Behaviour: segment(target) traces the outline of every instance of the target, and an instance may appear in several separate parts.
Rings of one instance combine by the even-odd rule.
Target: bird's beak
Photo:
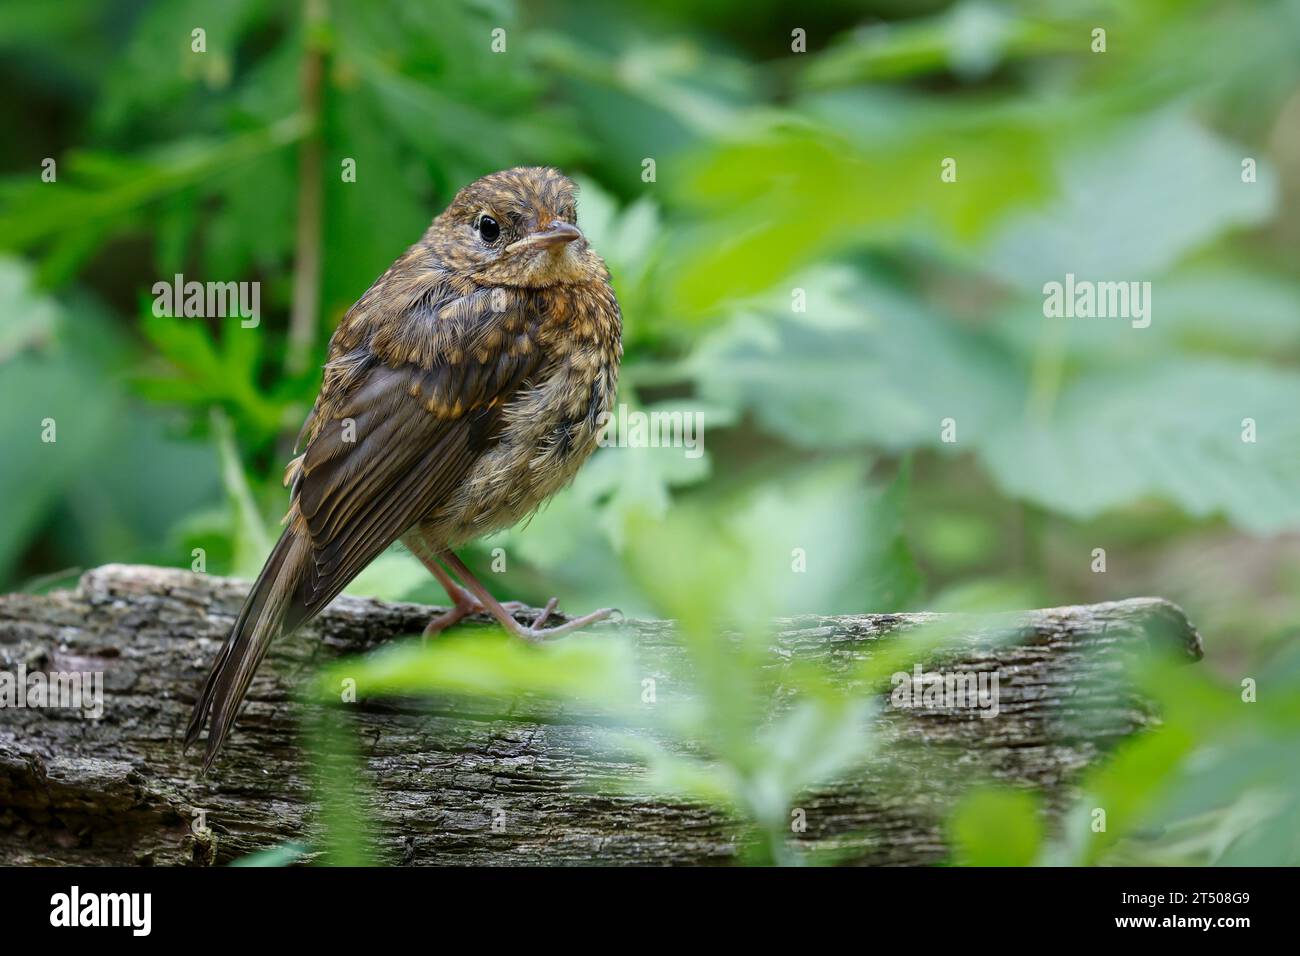
[[[582,232],[575,226],[562,220],[556,220],[545,229],[531,234],[513,244],[511,248],[527,246],[531,247],[554,248],[582,238]]]

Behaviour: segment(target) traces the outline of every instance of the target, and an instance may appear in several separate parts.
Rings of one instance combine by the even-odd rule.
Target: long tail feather
[[[302,614],[290,615],[292,602],[308,565],[309,548],[305,537],[291,525],[283,533],[254,584],[231,631],[213,664],[197,700],[187,728],[184,742],[185,750],[195,743],[211,716],[203,763],[203,773],[208,771],[229,734],[252,679],[271,642],[290,626],[301,624]]]

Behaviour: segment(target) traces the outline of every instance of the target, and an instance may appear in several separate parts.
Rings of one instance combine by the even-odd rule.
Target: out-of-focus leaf
[[[1171,112],[1127,127],[1110,140],[1066,157],[1061,173],[1061,197],[1040,210],[1014,217],[990,246],[989,261],[992,271],[1023,288],[1038,290],[1048,281],[1063,281],[1067,272],[1088,280],[1152,280],[1190,251],[1228,229],[1257,224],[1269,216],[1277,197],[1276,177],[1266,165],[1258,169],[1258,182],[1242,182],[1242,153],[1178,112]]]
[[[830,89],[948,70],[965,79],[983,78],[1004,59],[1047,54],[1085,53],[1086,47],[1078,41],[1078,29],[1044,16],[1040,19],[1015,16],[1006,4],[995,4],[974,0],[965,0],[934,16],[865,26],[840,36],[828,49],[815,55],[800,80],[807,89]]]
[[[1039,290],[1008,305],[999,320],[999,336],[1034,361],[1058,357],[1063,365],[1110,364],[1125,361],[1147,361],[1183,353],[1275,359],[1300,352],[1300,285],[1254,268],[1203,263],[1194,258],[1170,274],[1151,280],[1150,325],[1135,329],[1131,318],[1065,318],[1044,316],[1044,299]]]
[[[125,227],[143,206],[191,186],[227,166],[241,163],[296,140],[305,130],[300,117],[289,117],[267,128],[251,131],[227,140],[193,139],[170,143],[135,159],[113,158],[110,164],[98,163],[95,154],[73,154],[61,167],[58,183],[44,183],[29,176],[6,182],[0,190],[5,212],[0,213],[0,249],[25,249],[49,237],[80,229],[110,225],[118,229]]]
[[[757,770],[746,789],[753,813],[759,820],[783,823],[788,820],[793,799],[806,788],[825,781],[861,763],[870,754],[873,741],[869,722],[876,708],[867,700],[852,700],[841,695],[837,697],[813,697],[802,700],[761,732],[757,741],[760,758],[755,763]]]
[[[246,31],[267,17],[277,6],[264,0],[233,0],[215,7],[200,0],[174,0],[145,6],[135,23],[117,69],[107,72],[106,87],[98,104],[98,124],[104,129],[118,131],[143,121],[195,110],[205,105],[207,94],[229,88],[235,74],[236,48]],[[194,30],[202,29],[205,52],[194,51]]]
[[[954,813],[950,825],[955,858],[960,864],[974,866],[1027,866],[1034,863],[1044,836],[1039,801],[1030,793],[1001,789],[979,789],[969,794]]]
[[[10,261],[0,292],[0,327],[23,329],[28,316],[35,315],[39,327],[56,334],[52,339],[27,340],[26,347],[0,364],[0,435],[4,435],[4,467],[0,469],[0,498],[4,503],[5,519],[0,525],[0,580],[7,580],[12,565],[34,529],[46,517],[59,496],[80,479],[100,455],[109,453],[116,424],[122,413],[122,399],[110,384],[124,357],[125,345],[94,304],[83,302],[74,310],[65,311],[56,300],[35,293],[29,270]]]
[[[920,575],[902,532],[902,504],[909,476],[904,471],[890,486],[882,489],[869,484],[864,463],[850,458],[765,483],[733,505],[727,523],[732,534],[748,545],[749,563],[744,574],[753,601],[761,601],[772,615],[859,613],[905,607],[919,588]]]
[[[262,328],[244,328],[238,319],[223,319],[223,333],[215,341],[200,318],[158,316],[148,312],[143,315],[141,329],[169,364],[168,374],[146,375],[137,378],[136,387],[146,397],[194,406],[203,411],[214,404],[223,406],[251,429],[259,441],[264,441],[282,429],[285,423],[280,406],[262,393],[257,381],[262,354]]]
[[[747,135],[734,137],[691,164],[679,193],[704,212],[698,228],[682,234],[674,249],[668,307],[684,318],[711,314],[727,302],[761,293],[788,275],[868,241],[923,239],[943,247],[966,248],[985,235],[1011,211],[1048,194],[1052,187],[1050,131],[1011,113],[963,115],[917,103],[895,103],[891,112],[900,122],[892,125],[876,120],[869,130],[854,128],[853,110],[871,112],[872,102],[846,96],[815,121],[806,116],[756,116]],[[947,183],[940,177],[945,159],[957,160],[957,181]],[[844,125],[832,124],[840,112],[846,113]]]
[[[1262,534],[1300,525],[1300,422],[1293,411],[1300,406],[1300,376],[1247,364],[1204,360],[1132,365],[1087,373],[1064,389],[1049,419],[1010,425],[979,445],[981,458],[1005,492],[1077,518],[1094,517],[1105,510],[1155,496],[1172,502],[1193,516],[1225,515],[1239,527]],[[1256,421],[1257,441],[1243,441],[1244,419]]]
[[[310,852],[310,848],[304,844],[295,842],[287,842],[265,850],[250,853],[233,861],[229,865],[236,867],[280,867],[294,865]]]
[[[38,295],[33,288],[29,268],[19,260],[9,257],[0,257],[0,309],[5,321],[0,326],[0,365],[27,348],[48,345],[56,333],[59,319],[59,310],[52,299]]]
[[[774,311],[763,318],[739,320],[701,345],[691,362],[701,396],[725,406],[752,408],[760,423],[794,445],[808,448],[872,446],[899,451],[919,446],[967,448],[987,438],[1000,423],[1019,413],[1024,393],[1024,374],[997,344],[961,328],[896,291],[865,283],[840,270],[818,272],[799,281],[808,294],[808,317],[777,318]],[[944,446],[942,439],[945,418],[955,420],[956,444]],[[832,326],[813,317],[843,314]]]
[[[551,643],[531,645],[496,630],[480,630],[476,633],[447,634],[432,642],[408,641],[387,646],[370,654],[340,661],[323,670],[314,687],[321,700],[338,701],[346,681],[358,698],[399,695],[462,694],[500,696],[532,694],[582,701],[608,709],[613,714],[641,712],[639,677],[629,645],[610,634],[590,631]]]

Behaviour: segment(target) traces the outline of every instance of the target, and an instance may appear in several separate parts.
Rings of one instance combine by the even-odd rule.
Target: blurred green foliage
[[[200,547],[212,573],[255,574],[286,503],[280,471],[316,388],[328,330],[461,185],[491,170],[528,162],[560,165],[582,182],[580,222],[611,267],[625,315],[626,358],[619,400],[634,408],[703,411],[706,454],[691,459],[678,448],[606,448],[533,521],[473,547],[466,560],[486,572],[488,548],[505,548],[508,572],[492,577],[503,596],[683,617],[700,707],[674,734],[718,733],[702,768],[659,763],[665,785],[696,781],[769,834],[789,795],[871,749],[834,731],[864,718],[809,676],[788,725],[761,730],[755,709],[770,689],[749,665],[770,614],[1068,604],[1157,592],[1182,604],[1208,637],[1206,664],[1151,684],[1172,715],[1166,731],[1135,742],[1091,784],[1116,805],[1150,795],[1143,819],[1199,821],[1198,861],[1295,861],[1295,842],[1259,839],[1297,815],[1274,765],[1296,738],[1294,669],[1284,666],[1300,620],[1300,227],[1300,1],[1012,0],[833,2],[791,11],[788,4],[410,3],[74,0],[48,5],[0,3],[5,152],[0,192],[0,586],[45,589],[106,560],[189,566]],[[979,790],[953,822],[960,858],[974,862],[1095,861],[1024,822],[1031,795]],[[1043,318],[1042,285],[1065,275],[1153,283],[1153,322]],[[177,273],[202,281],[260,281],[263,320],[155,318],[149,290]],[[466,642],[437,668],[413,650],[392,665],[416,690],[454,692],[447,674],[480,672],[501,689],[581,694],[583,683],[519,678],[492,642]],[[285,371],[301,203],[319,204],[320,304],[308,373]],[[408,555],[392,552],[354,582],[352,592],[437,602],[442,594]],[[1172,828],[1123,859],[1160,859],[1196,841]],[[319,136],[322,191],[300,198],[300,159]],[[746,623],[741,649],[712,640],[720,617]],[[1235,687],[1244,675],[1260,681],[1261,705],[1242,706]],[[1230,754],[1216,785],[1199,768]],[[807,53],[791,52],[792,29],[807,30]],[[940,180],[943,158],[957,159],[957,182]],[[791,573],[794,548],[807,553],[807,573]],[[493,29],[505,28],[506,53],[491,52]],[[1090,50],[1095,27],[1107,30],[1106,52]],[[1244,418],[1256,421],[1258,442],[1241,441]],[[311,60],[323,66],[318,87],[303,78]],[[1107,550],[1107,572],[1091,571],[1097,547]],[[783,859],[774,837],[760,858]]]
[[[1088,773],[1080,785],[1084,795],[1066,812],[1064,831],[1049,840],[1039,822],[1039,803],[1032,794],[1004,789],[979,789],[969,794],[954,815],[952,832],[958,862],[974,865],[1227,865],[1295,866],[1300,857],[1300,771],[1294,758],[1300,727],[1300,658],[1293,647],[1268,668],[1270,695],[1245,705],[1243,689],[1224,685],[1196,668],[1154,661],[1143,671],[1138,684],[1158,704],[1165,724],[1122,745],[1108,761]]]

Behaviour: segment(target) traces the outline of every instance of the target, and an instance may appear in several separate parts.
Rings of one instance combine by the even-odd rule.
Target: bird
[[[183,742],[187,752],[208,726],[202,772],[207,774],[227,738],[256,671],[274,640],[312,620],[368,564],[398,540],[424,564],[447,592],[452,606],[431,620],[423,633],[430,638],[468,615],[487,612],[509,633],[533,642],[566,634],[612,615],[609,607],[546,628],[558,602],[554,597],[526,624],[515,619],[524,605],[498,602],[452,550],[523,519],[569,482],[596,447],[615,398],[622,353],[622,316],[607,267],[577,225],[575,182],[553,167],[516,167],[487,175],[461,189],[420,238],[379,277],[341,319],[329,342],[320,391],[297,439],[283,479],[291,497],[282,533],[256,579],[198,694]]]

